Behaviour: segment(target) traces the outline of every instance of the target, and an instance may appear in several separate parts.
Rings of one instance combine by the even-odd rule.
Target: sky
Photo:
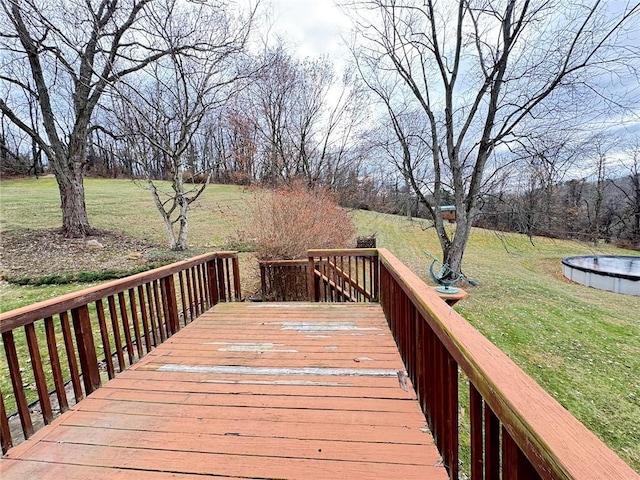
[[[298,57],[303,58],[307,57],[315,58],[326,53],[335,63],[341,63],[349,56],[349,52],[342,43],[341,31],[348,31],[350,25],[349,21],[334,3],[334,0],[267,0],[263,6],[266,11],[270,12],[272,20],[272,34],[280,34],[293,45]]]
[[[335,4],[335,0],[262,0],[261,9],[269,13],[271,29],[269,35],[272,41],[278,35],[282,36],[292,46],[292,50],[298,58],[317,58],[321,55],[327,55],[334,65],[336,72],[340,72],[351,58],[351,54],[345,45],[342,36],[348,38],[351,25],[350,21],[346,16]],[[637,112],[623,120],[617,117],[611,119],[609,130],[611,134],[621,138],[630,137],[636,135],[640,132],[640,122]],[[628,154],[623,150],[619,152],[625,158]],[[626,88],[627,84],[617,86]],[[612,85],[608,88],[616,88]]]

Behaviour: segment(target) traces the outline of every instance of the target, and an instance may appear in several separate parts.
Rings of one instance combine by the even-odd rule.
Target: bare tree
[[[213,8],[205,3],[185,12],[174,11],[164,24],[162,35],[168,50],[178,50],[172,43],[185,24],[194,26],[193,35],[197,37],[198,49],[187,54],[172,53],[130,77],[136,83],[121,81],[117,87],[121,95],[117,108],[119,119],[120,137],[125,139],[127,148],[135,153],[155,203],[164,221],[171,250],[187,250],[188,214],[192,203],[196,201],[206,187],[211,171],[196,171],[199,166],[208,166],[209,162],[198,162],[195,142],[206,132],[201,128],[208,115],[214,116],[229,100],[255,69],[247,56],[247,43],[254,19],[255,9],[250,10],[246,15],[240,15],[234,2],[217,3]],[[158,162],[170,181],[169,188],[156,180]],[[185,185],[185,179],[203,175],[200,184]]]
[[[362,124],[367,112],[362,89],[356,76],[347,71],[340,75],[335,73],[332,63],[326,58],[298,60],[289,54],[284,45],[280,44],[265,53],[265,69],[260,77],[247,92],[245,103],[251,113],[256,130],[260,133],[262,150],[261,180],[271,184],[288,182],[296,178],[304,178],[310,186],[317,183],[332,187],[338,180],[341,170],[354,160]]]
[[[90,229],[86,209],[83,179],[87,156],[87,140],[94,112],[105,92],[111,85],[168,54],[196,47],[185,43],[184,38],[193,38],[193,27],[186,24],[172,32],[177,36],[167,47],[158,36],[159,27],[173,14],[180,2],[176,0],[131,0],[124,2],[109,0],[54,0],[47,2],[32,0],[1,0],[0,20],[1,88],[4,93],[0,99],[0,109],[8,119],[33,138],[45,154],[55,175],[60,191],[63,232],[69,236],[84,236]],[[29,113],[23,106],[35,98],[44,132],[40,132],[27,121]]]
[[[432,197],[427,201],[435,223],[445,262],[455,271],[460,271],[463,256],[485,182],[500,164],[495,161],[495,154],[542,125],[556,124],[559,128],[585,119],[597,120],[602,113],[596,106],[621,107],[616,94],[624,95],[624,89],[606,89],[611,76],[630,78],[637,84],[637,32],[640,7],[636,4],[614,5],[600,1],[460,0],[456,2],[393,0],[344,1],[353,14],[357,32],[356,40],[358,60],[366,76],[381,72],[400,79],[422,112],[431,152],[433,171]],[[451,185],[457,212],[457,224],[454,233],[445,229],[439,208],[447,185]]]
[[[629,241],[633,248],[640,249],[640,138],[636,137],[633,145],[629,152],[629,157],[628,161],[623,163],[623,168],[627,174],[611,183],[621,195],[622,201],[618,203],[618,208],[615,214],[617,216],[621,231],[619,236]]]

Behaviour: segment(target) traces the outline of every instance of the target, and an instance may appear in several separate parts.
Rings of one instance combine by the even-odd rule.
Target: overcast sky
[[[268,12],[270,20],[271,29],[269,33],[270,41],[275,41],[275,35],[280,35],[292,46],[296,56],[300,58],[317,58],[321,55],[327,54],[336,68],[336,72],[340,72],[350,59],[350,53],[343,43],[342,34],[348,38],[348,33],[351,27],[350,21],[335,4],[335,0],[262,0],[261,8],[263,13]],[[609,126],[611,133],[626,137],[640,132],[640,123],[637,114],[629,116],[622,121],[618,117],[612,118]],[[608,88],[626,88],[630,85],[612,85]]]
[[[267,0],[263,6],[264,10],[269,12],[272,19],[272,34],[277,33],[281,35],[293,45],[297,54],[301,58],[309,57],[314,58],[324,54],[328,55],[336,63],[340,63],[349,53],[342,44],[340,34],[349,29],[349,22],[335,5],[333,0]]]

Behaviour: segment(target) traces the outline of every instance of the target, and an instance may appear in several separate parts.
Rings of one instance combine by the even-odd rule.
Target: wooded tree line
[[[601,149],[601,144],[597,141],[589,143],[594,148],[591,166],[581,171],[585,176],[567,179],[568,172],[562,170],[559,161],[553,165],[540,158],[529,158],[529,165],[518,169],[518,185],[497,185],[482,197],[480,211],[476,225],[497,230],[522,233],[527,235],[571,239],[592,243],[597,246],[599,242],[613,243],[621,247],[640,250],[640,143],[636,142],[629,150],[629,156],[622,161],[607,157]],[[565,170],[573,165],[564,163]]]
[[[310,186],[322,185],[336,192],[344,206],[426,215],[432,219],[442,246],[444,261],[459,272],[471,225],[478,224],[535,234],[557,235],[553,219],[574,186],[583,185],[574,206],[576,232],[591,240],[633,237],[634,214],[628,211],[635,200],[633,171],[614,176],[601,165],[595,184],[558,178],[565,165],[579,165],[577,158],[607,158],[599,152],[578,152],[569,140],[615,116],[637,117],[639,4],[612,5],[601,1],[462,0],[458,2],[361,0],[343,5],[354,24],[353,65],[337,72],[328,58],[299,59],[286,43],[261,41],[257,35],[261,4],[234,1],[186,2],[175,0],[49,0],[0,0],[0,88],[0,154],[5,174],[13,167],[37,174],[45,169],[54,173],[60,188],[63,230],[71,236],[89,232],[82,179],[86,175],[138,178],[151,192],[165,223],[172,248],[186,248],[188,210],[208,181],[274,186],[301,179]],[[451,203],[458,209],[456,230],[448,229],[438,206]]]

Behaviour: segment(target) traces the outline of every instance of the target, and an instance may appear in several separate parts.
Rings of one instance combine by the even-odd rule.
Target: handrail
[[[17,328],[38,319],[44,318],[59,313],[61,303],[68,310],[87,304],[121,291],[125,291],[140,284],[144,284],[179,272],[214,259],[237,258],[237,252],[225,251],[205,254],[134,275],[104,283],[90,288],[60,296],[52,299],[40,302],[0,314],[0,333]]]
[[[313,249],[308,251],[307,281],[309,298],[310,301],[347,301],[351,302],[364,301],[378,301],[378,251],[374,248],[357,248],[355,249]]]
[[[30,400],[25,383],[34,382],[42,418],[34,419],[48,425],[57,414],[66,411],[73,401],[77,402],[101,386],[101,369],[106,370],[106,376],[110,379],[136,361],[216,303],[241,299],[240,277],[237,252],[219,252],[199,256],[183,261],[0,314],[0,331],[11,382],[11,393],[7,405],[0,390],[0,443],[4,454],[13,446],[16,435],[12,433],[9,420],[13,408],[17,409],[24,439],[28,438],[41,426],[34,422],[29,406]],[[18,353],[25,343],[30,356],[23,358]],[[47,355],[43,360],[39,344],[47,344]],[[68,399],[67,384],[73,388],[73,399]],[[54,393],[57,404],[52,403]]]
[[[400,351],[451,478],[458,479],[458,367],[468,377],[470,386],[471,454],[471,478],[497,478],[501,469],[503,478],[602,479],[636,479],[640,477],[612,451],[515,364],[511,359],[468,323],[465,319],[439,299],[436,293],[386,249],[379,249],[381,303],[397,342]]]

